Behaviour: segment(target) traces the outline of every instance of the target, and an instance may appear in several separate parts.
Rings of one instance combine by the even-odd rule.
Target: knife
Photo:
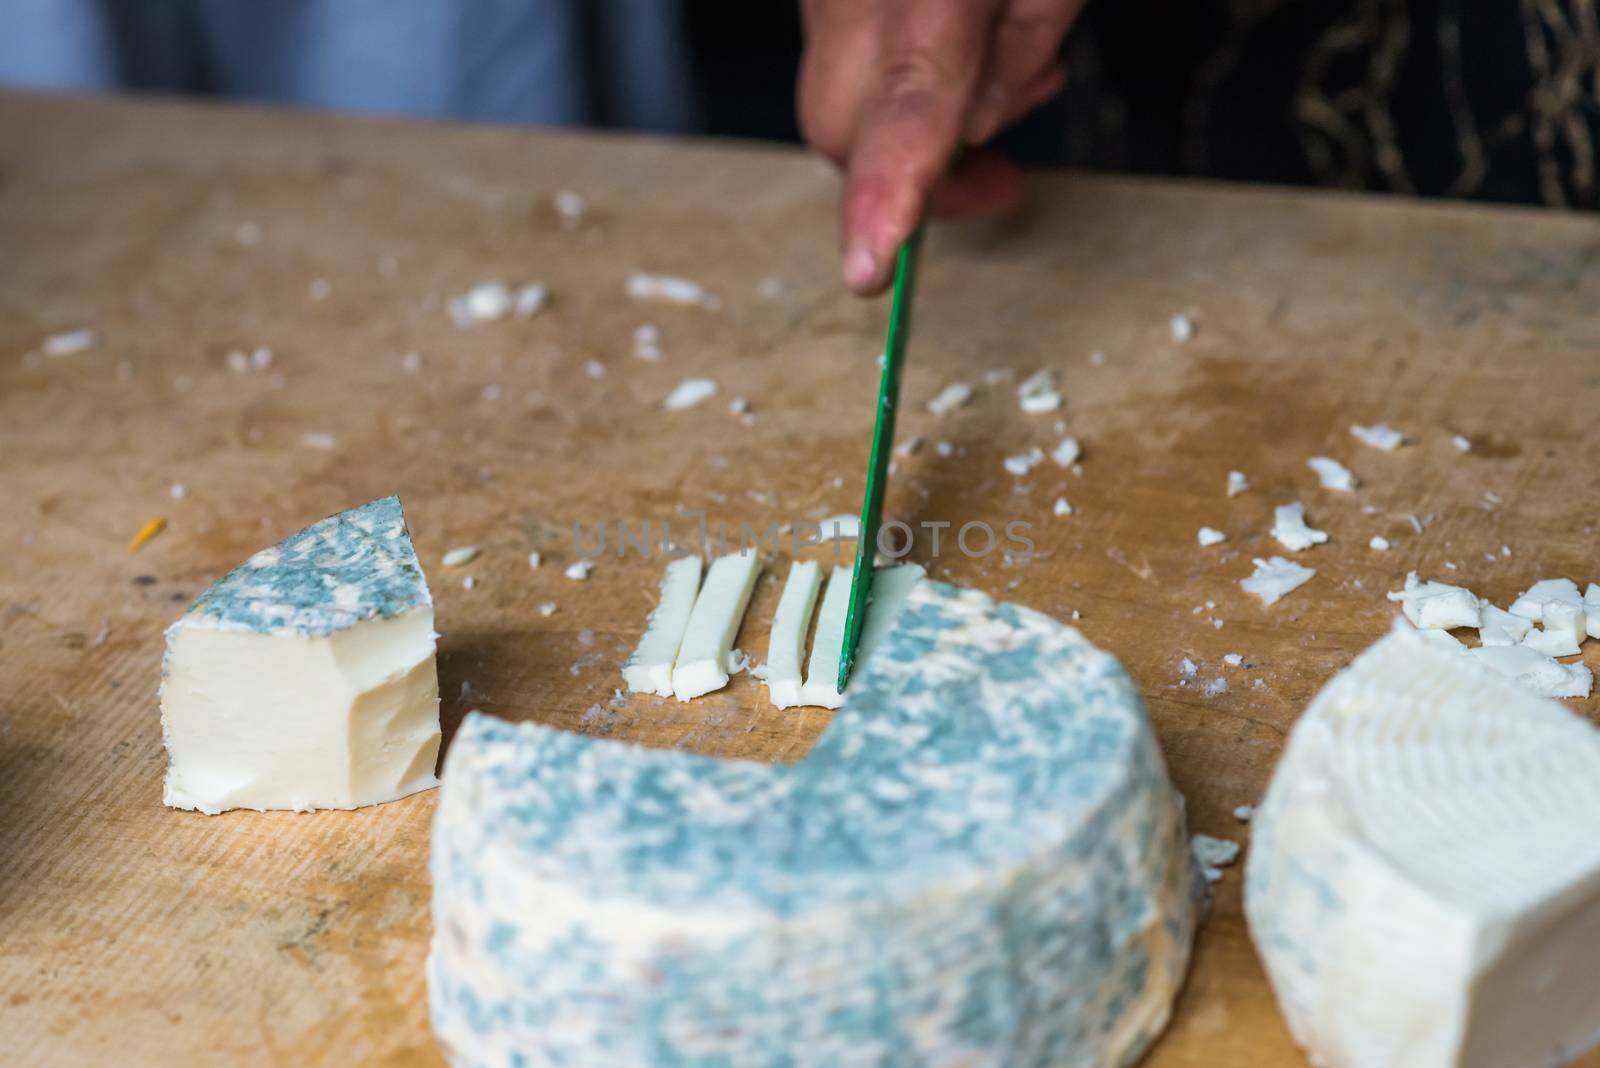
[[[898,251],[885,348],[882,362],[877,409],[848,606],[837,688],[841,693],[845,690],[856,655],[873,584],[877,532],[880,525],[894,435],[904,357],[911,326],[913,298],[923,230],[920,224]]]

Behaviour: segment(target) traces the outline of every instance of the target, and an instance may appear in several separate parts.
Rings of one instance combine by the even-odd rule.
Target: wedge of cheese
[[[433,936],[427,971],[432,1026],[453,1065],[698,1066],[769,1065],[1118,1066],[1132,1064],[1163,1028],[1184,975],[1204,888],[1191,857],[1182,810],[1135,688],[1117,663],[1069,628],[1028,610],[905,573],[886,582],[882,605],[903,602],[853,676],[844,702],[810,755],[797,765],[767,765],[644,748],[472,713],[453,739],[432,838]]]
[[[229,809],[292,809],[351,808],[388,801],[438,785],[434,772],[440,741],[432,601],[405,525],[398,498],[388,497],[320,521],[254,556],[210,587],[168,631],[160,694],[163,735],[169,758],[164,799],[168,806],[214,814]]]
[[[1316,1064],[1334,1068],[1521,1068],[1564,1063],[1600,1037],[1600,735],[1588,721],[1400,625],[1324,688],[1295,727],[1264,802],[1255,813],[1244,897],[1250,929],[1290,1028]]]

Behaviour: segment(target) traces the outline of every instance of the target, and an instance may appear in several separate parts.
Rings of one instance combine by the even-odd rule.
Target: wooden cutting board
[[[828,721],[820,710],[774,711],[749,676],[692,705],[639,697],[607,706],[652,601],[661,563],[609,545],[587,583],[564,578],[577,523],[590,546],[599,524],[707,521],[762,530],[859,508],[885,306],[845,296],[835,264],[835,177],[819,161],[785,149],[300,116],[248,110],[0,95],[0,879],[0,1036],[18,1064],[439,1064],[425,1012],[430,794],[359,812],[200,815],[164,810],[157,694],[163,630],[210,581],[255,550],[326,514],[398,491],[436,595],[445,732],[471,707],[644,744],[768,760],[799,760]],[[1029,522],[1037,555],[1026,564],[917,543],[911,555],[941,577],[1077,621],[1087,637],[1119,656],[1143,691],[1195,830],[1247,840],[1231,810],[1259,799],[1291,723],[1320,685],[1386,629],[1405,572],[1461,582],[1502,603],[1540,577],[1596,578],[1597,473],[1582,448],[1600,410],[1600,222],[1570,214],[1081,175],[1039,176],[1026,214],[1007,223],[938,226],[926,253],[900,433],[926,439],[893,477],[887,514],[913,523]],[[1247,938],[1235,868],[1223,879],[1172,1027],[1146,1062],[1151,1068],[1300,1066]],[[1297,499],[1333,540],[1303,555],[1317,578],[1271,609],[1240,591],[1252,557],[1280,551],[1267,535],[1273,505]],[[548,284],[551,303],[537,317],[457,330],[445,303],[485,278]],[[686,275],[718,297],[716,309],[631,302],[623,282],[635,269]],[[1057,418],[1085,444],[1081,470],[1007,474],[1004,457],[1059,441]],[[1015,383],[1043,366],[1060,370],[1067,402],[1057,415],[1022,415]],[[740,644],[761,658],[787,544],[760,587]],[[663,412],[660,401],[687,376],[714,377],[718,396],[690,412]],[[1362,480],[1354,495],[1320,491],[1306,457],[1341,458]],[[1355,443],[1347,426],[1381,420],[1414,440],[1385,454]],[[89,352],[40,356],[43,337],[83,326],[100,334]],[[971,404],[939,419],[922,402],[955,380],[976,385]],[[228,352],[270,347],[271,367],[233,372]],[[582,221],[565,224],[551,202],[564,189],[586,199]],[[661,360],[633,356],[635,328],[659,328]],[[470,568],[443,568],[442,552],[468,542],[484,549]],[[156,515],[169,528],[136,555],[127,540]],[[1173,341],[1169,319],[1182,311],[1199,326],[1188,344]],[[1237,468],[1253,489],[1229,500],[1224,479]],[[1201,524],[1229,533],[1222,546],[1197,547]]]

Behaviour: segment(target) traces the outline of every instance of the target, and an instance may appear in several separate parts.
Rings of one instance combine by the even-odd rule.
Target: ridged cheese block
[[[1254,820],[1244,899],[1251,932],[1293,1034],[1318,1064],[1334,1068],[1532,1068],[1563,1063],[1600,1038],[1600,731],[1565,708],[1530,693],[1401,625],[1323,689],[1296,727]]]
[[[398,498],[388,497],[323,520],[258,553],[207,589],[168,631],[160,696],[163,735],[169,757],[164,800],[168,806],[213,813],[235,808],[288,809],[351,808],[395,799],[437,785],[434,771],[440,740],[432,601],[409,538]]]
[[[455,1066],[770,1066],[915,1065],[1010,1068],[1129,1065],[1162,1030],[1186,969],[1202,886],[1192,864],[1182,811],[1136,692],[1117,662],[1046,616],[941,584],[921,583],[874,654],[856,671],[844,705],[807,759],[794,766],[773,766],[640,748],[478,714],[468,716],[450,748],[431,852],[434,930],[428,969],[432,1021],[441,1045]]]

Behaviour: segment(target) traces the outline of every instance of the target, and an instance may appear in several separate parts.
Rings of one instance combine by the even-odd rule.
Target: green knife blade
[[[893,444],[903,364],[911,326],[913,298],[923,230],[920,225],[901,247],[898,254],[880,382],[878,404],[855,559],[837,686],[840,693],[845,689],[854,664],[872,588],[877,534],[881,519],[889,465]]]

